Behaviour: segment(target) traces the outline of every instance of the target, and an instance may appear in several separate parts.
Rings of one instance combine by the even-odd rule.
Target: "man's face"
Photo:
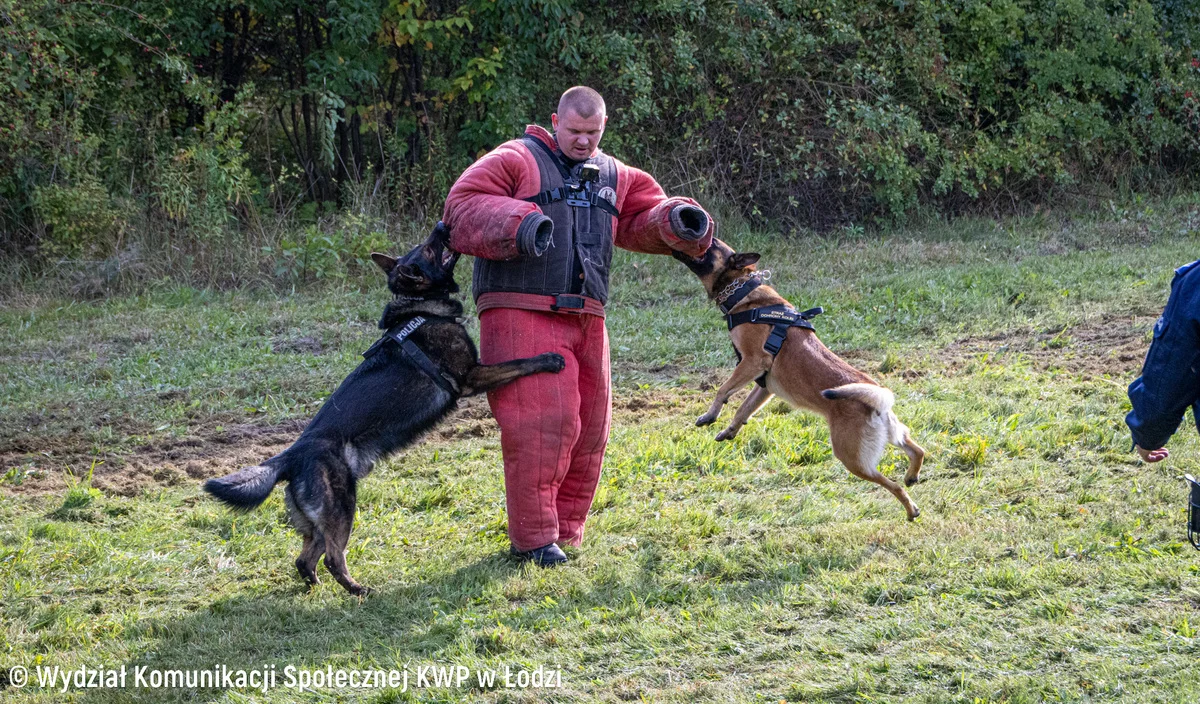
[[[607,121],[607,116],[599,113],[587,118],[582,117],[573,110],[566,110],[563,115],[552,114],[552,123],[560,149],[564,155],[573,160],[580,161],[590,158],[598,146]]]

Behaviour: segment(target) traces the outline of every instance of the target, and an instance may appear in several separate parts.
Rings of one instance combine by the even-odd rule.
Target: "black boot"
[[[541,567],[551,567],[566,563],[568,559],[565,553],[553,542],[548,545],[525,552],[519,551],[514,547],[510,547],[510,553],[514,556],[522,560],[529,560]]]

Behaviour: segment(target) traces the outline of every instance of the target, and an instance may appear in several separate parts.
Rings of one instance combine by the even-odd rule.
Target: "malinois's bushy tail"
[[[254,509],[264,502],[278,482],[284,477],[287,463],[282,455],[277,455],[259,465],[247,467],[227,476],[206,481],[203,487],[209,494],[234,508],[246,511]]]
[[[894,395],[889,389],[877,385],[862,383],[851,383],[822,391],[822,396],[831,400],[850,399],[859,401],[878,413],[885,414],[889,411],[894,403]]]

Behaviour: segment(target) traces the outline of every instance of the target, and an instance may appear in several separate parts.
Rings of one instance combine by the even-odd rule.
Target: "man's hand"
[[[1169,456],[1169,452],[1165,447],[1152,450],[1146,450],[1139,446],[1135,446],[1136,451],[1145,462],[1150,463],[1155,463],[1167,458]]]

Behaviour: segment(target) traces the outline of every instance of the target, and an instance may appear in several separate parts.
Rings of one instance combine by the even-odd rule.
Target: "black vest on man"
[[[540,256],[522,256],[514,260],[500,261],[476,258],[473,275],[473,293],[475,297],[491,292],[513,292],[544,295],[576,294],[607,302],[613,243],[613,214],[616,200],[617,172],[613,158],[598,151],[592,158],[569,167],[562,155],[534,137],[523,137],[538,164],[541,182],[541,199],[531,198],[553,222],[552,245]],[[566,189],[568,177],[573,183],[579,182],[580,172],[585,163],[599,167],[599,179],[591,187],[604,207],[571,205],[561,196]]]

